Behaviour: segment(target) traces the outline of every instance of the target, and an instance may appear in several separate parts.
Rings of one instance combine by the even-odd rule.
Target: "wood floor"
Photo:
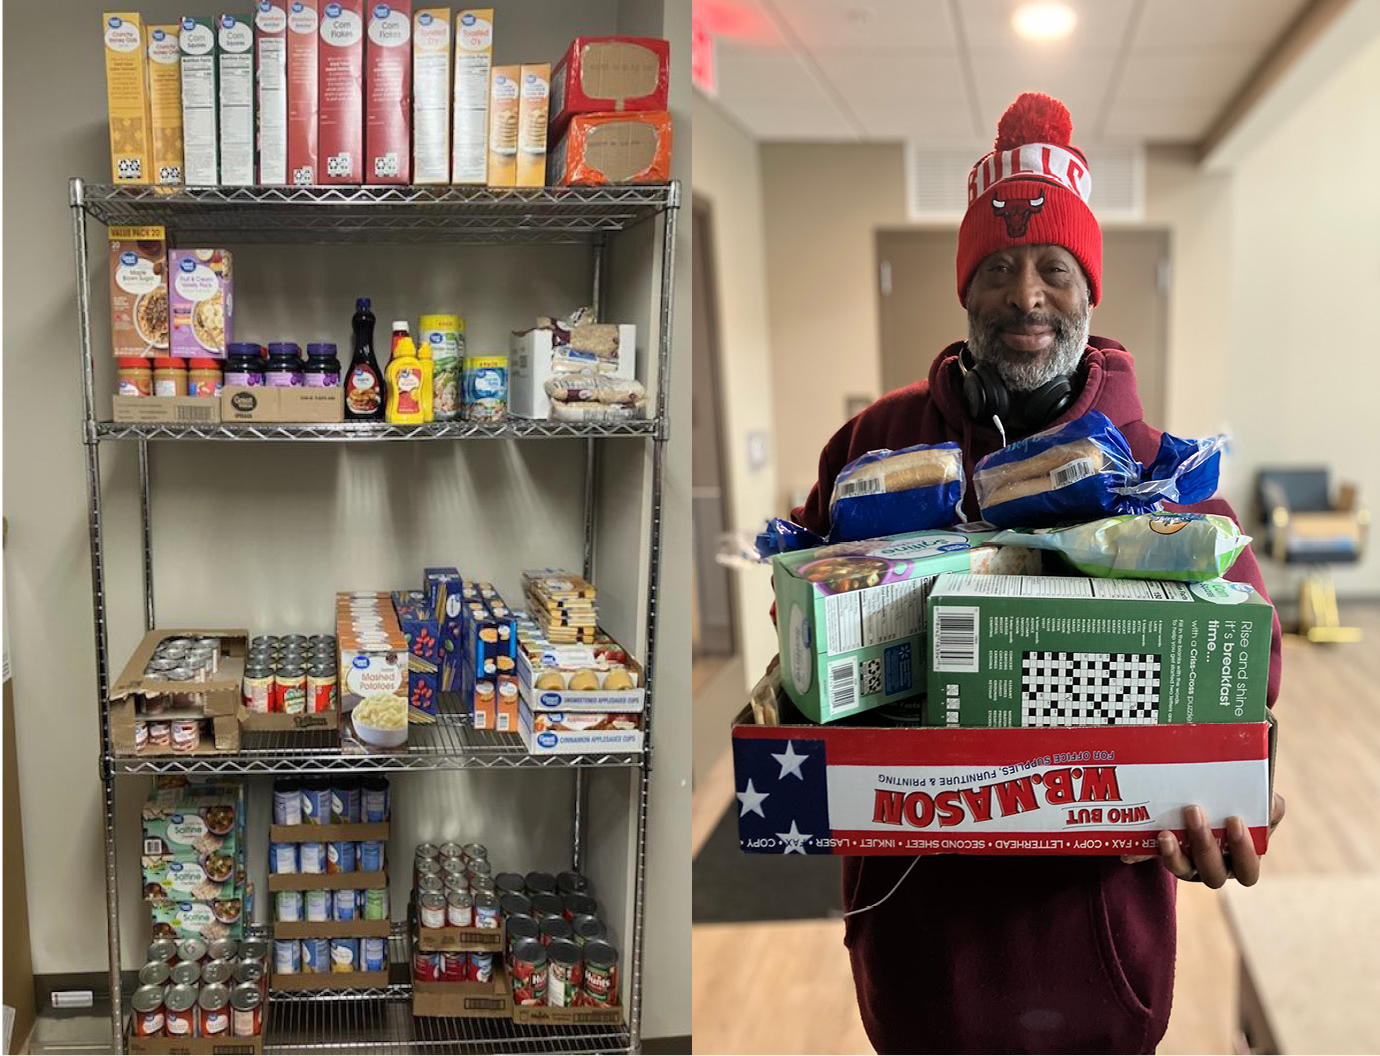
[[[1316,646],[1286,638],[1282,695],[1276,709],[1281,723],[1275,787],[1287,802],[1287,815],[1272,841],[1261,884],[1272,876],[1380,873],[1380,842],[1373,839],[1380,810],[1380,607],[1358,606],[1342,611],[1343,620],[1363,627],[1367,638],[1357,646]],[[696,1053],[871,1053],[858,1018],[840,921],[695,926],[693,937],[693,1006]],[[1237,951],[1218,894],[1197,883],[1179,885],[1178,958],[1173,1014],[1158,1052],[1164,1056],[1236,1052]],[[692,826],[696,849],[733,798],[731,765],[725,755],[696,790]],[[1338,1016],[1374,1016],[1374,1008],[1338,1008]]]

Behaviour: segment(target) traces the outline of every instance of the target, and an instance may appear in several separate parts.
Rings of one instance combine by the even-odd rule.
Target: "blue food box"
[[[392,593],[393,606],[401,629],[408,643],[408,700],[410,710],[429,716],[435,716],[437,712],[437,695],[439,691],[440,628],[425,592],[408,591]]]
[[[428,604],[439,627],[438,674],[439,691],[454,692],[461,689],[460,671],[461,665],[461,608],[463,579],[456,568],[435,567],[424,569],[424,581]]]

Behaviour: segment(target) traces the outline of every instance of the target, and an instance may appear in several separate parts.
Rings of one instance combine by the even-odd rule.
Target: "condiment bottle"
[[[411,338],[404,333],[396,345],[387,369],[388,384],[387,421],[399,424],[419,424],[426,420],[423,392],[423,368]]]
[[[425,341],[417,351],[417,357],[421,363],[422,375],[421,399],[425,422],[430,422],[434,420],[434,365],[431,345]]]
[[[267,385],[281,387],[302,387],[304,379],[299,346],[294,342],[275,342],[269,344],[269,355],[265,373],[265,381]]]
[[[154,358],[154,395],[164,397],[187,396],[187,373],[184,359],[170,357]]]
[[[334,388],[340,385],[340,365],[337,355],[337,346],[333,343],[312,343],[307,346],[307,359],[304,371],[304,386],[309,387]]]
[[[359,298],[352,321],[353,337],[353,354],[345,382],[345,416],[347,420],[383,420],[385,416],[385,384],[373,348],[375,317],[371,310],[369,298]]]
[[[395,320],[392,324],[392,334],[390,346],[390,358],[397,353],[400,341],[405,338],[410,339],[410,332],[408,323],[404,320]]]

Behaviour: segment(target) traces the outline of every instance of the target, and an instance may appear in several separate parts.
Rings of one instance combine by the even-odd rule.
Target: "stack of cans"
[[[149,949],[147,962],[139,973],[139,986],[132,997],[134,1034],[141,1036],[186,1038],[199,1037],[252,1037],[261,1033],[263,1004],[267,985],[268,944],[262,939],[219,939],[208,943],[200,939],[176,940],[165,938],[155,940]]]
[[[617,1004],[617,951],[606,939],[606,930],[588,880],[576,871],[554,875],[534,871],[523,877],[513,874],[498,874],[499,887],[509,889],[503,897],[506,963],[512,983],[514,1004],[525,1006],[567,1007]]]
[[[450,927],[498,930],[500,922],[498,893],[486,846],[476,843],[462,845],[450,841],[439,846],[428,843],[419,844],[414,854],[413,897],[419,926],[424,929]],[[414,981],[487,983],[493,980],[494,954],[487,952],[455,952],[433,953],[416,949],[413,962]]]
[[[300,714],[329,712],[338,708],[337,644],[334,636],[325,634],[309,636],[297,634],[282,636],[259,636],[252,639],[246,659],[243,686],[243,703],[248,710],[264,713]]]
[[[273,943],[274,972],[280,974],[347,973],[385,971],[388,967],[387,939],[382,937],[339,937],[335,938],[289,939],[275,939]]]

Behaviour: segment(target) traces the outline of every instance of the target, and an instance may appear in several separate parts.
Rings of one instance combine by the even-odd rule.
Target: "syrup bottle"
[[[353,354],[344,382],[345,419],[350,420],[382,421],[385,417],[386,397],[384,379],[373,350],[375,318],[368,298],[359,298],[352,321],[353,339]]]

